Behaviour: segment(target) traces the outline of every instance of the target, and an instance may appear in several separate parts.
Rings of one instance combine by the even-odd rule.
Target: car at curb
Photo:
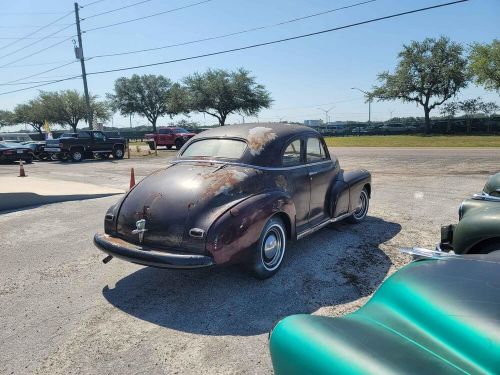
[[[26,163],[32,163],[34,156],[31,148],[18,143],[0,142],[0,163],[10,163],[21,160]]]
[[[195,134],[185,129],[176,127],[162,127],[164,128],[159,128],[157,133],[153,133],[145,134],[145,141],[147,142],[150,149],[153,150],[157,147],[165,146],[169,151],[174,145],[178,151],[188,140],[192,138]]]
[[[289,242],[300,239],[334,222],[346,219],[353,223],[360,223],[367,216],[372,189],[370,173],[364,170],[347,172],[340,168],[339,160],[330,154],[322,136],[316,131],[308,127],[283,124],[250,124],[225,126],[203,132],[190,139],[171,162],[139,182],[118,202],[108,210],[104,222],[104,233],[95,234],[94,244],[110,256],[145,265],[168,268],[192,268],[243,263],[259,278],[266,278],[275,274],[280,267]]]
[[[497,173],[488,179],[481,193],[473,195],[472,197],[463,201],[460,206],[458,214],[459,220],[458,224],[446,225],[441,228],[441,240],[437,247],[439,250],[447,252],[452,251],[457,254],[479,253],[483,254],[498,250],[500,250],[500,173]]]
[[[97,157],[101,159],[106,159],[112,155],[114,159],[123,159],[127,144],[126,139],[121,137],[114,138],[108,137],[103,131],[80,131],[75,134],[71,132],[69,137],[63,137],[53,140],[47,140],[45,150],[52,158],[56,158],[62,161],[70,160],[74,162],[79,162],[85,159],[93,159]]]
[[[342,317],[330,317],[301,314],[287,317],[278,322],[270,333],[269,346],[275,375],[304,374],[318,375],[327,374],[495,374],[500,368],[500,330],[498,324],[500,313],[500,252],[481,255],[456,255],[437,252],[437,256],[413,262],[394,273],[384,282],[366,304],[355,312]],[[417,255],[426,256],[426,249],[418,249]]]

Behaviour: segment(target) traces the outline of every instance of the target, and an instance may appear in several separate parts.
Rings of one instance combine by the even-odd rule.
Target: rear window
[[[206,139],[204,140],[200,140],[192,143],[186,148],[182,154],[182,158],[201,157],[217,158],[238,159],[242,156],[247,146],[244,141],[228,139]]]

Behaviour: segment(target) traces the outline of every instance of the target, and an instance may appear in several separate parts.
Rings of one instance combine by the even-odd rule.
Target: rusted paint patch
[[[288,185],[286,177],[283,175],[278,175],[275,179],[275,183],[277,187],[278,187],[285,191],[287,190],[287,187]]]
[[[227,170],[221,170],[217,173],[204,176],[207,180],[207,184],[206,189],[203,194],[203,199],[215,196],[219,194],[226,194],[230,192],[236,186],[247,177],[247,174],[237,170],[225,169]]]
[[[266,144],[273,140],[277,138],[277,134],[273,130],[272,128],[260,127],[255,127],[250,129],[249,128],[248,144],[249,142],[250,153],[255,156],[260,154],[264,148]]]

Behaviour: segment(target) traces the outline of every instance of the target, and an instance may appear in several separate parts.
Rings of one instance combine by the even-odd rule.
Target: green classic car
[[[496,250],[500,250],[500,172],[489,178],[482,192],[471,197],[463,201],[459,209],[459,221],[457,224],[444,226],[441,229],[441,241],[437,249],[445,252],[452,251],[457,254],[485,254]]]
[[[308,315],[294,315],[281,320],[270,334],[270,349],[274,371],[277,375],[286,374],[500,374],[500,251],[488,254],[460,255],[415,249],[421,255],[429,252],[434,259],[422,259],[411,263],[395,273],[385,281],[371,299],[359,310],[344,317],[336,318]]]

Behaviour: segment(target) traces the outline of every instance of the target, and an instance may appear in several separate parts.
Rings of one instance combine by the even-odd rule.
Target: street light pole
[[[328,116],[329,112],[335,107],[332,107],[327,110],[320,108],[316,108],[324,112],[325,114],[325,129],[326,129],[328,121]]]
[[[358,88],[356,87],[352,87],[351,89],[360,91],[361,92],[368,98],[369,110],[369,114],[368,125],[371,125],[371,106],[372,98],[369,92],[366,91]]]

